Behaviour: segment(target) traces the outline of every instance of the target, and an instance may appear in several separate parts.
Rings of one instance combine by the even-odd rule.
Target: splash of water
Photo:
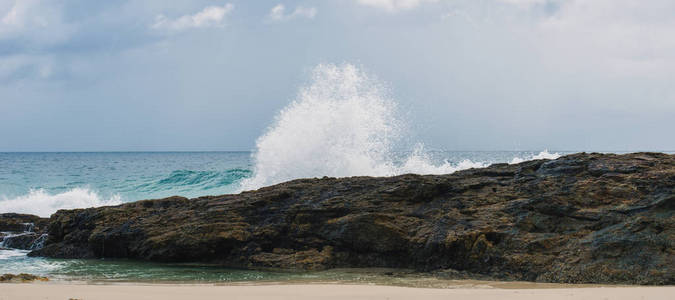
[[[381,83],[353,65],[322,64],[314,68],[312,75],[312,83],[308,86],[301,88],[297,98],[279,113],[273,125],[257,141],[257,149],[254,155],[254,176],[242,182],[242,189],[253,189],[293,179],[323,176],[343,177],[360,175],[381,176],[390,176],[405,173],[432,174],[450,173],[460,169],[485,166],[486,165],[465,161],[455,166],[447,162],[439,165],[433,164],[424,150],[423,145],[419,144],[409,156],[403,159],[397,159],[393,149],[401,139],[405,123],[398,117],[396,103],[388,97]]]
[[[119,196],[115,195],[107,199],[103,198],[95,192],[85,188],[75,188],[62,193],[52,195],[41,189],[31,190],[28,194],[14,198],[8,199],[9,198],[0,199],[0,212],[8,212],[32,214],[44,217],[48,217],[59,209],[69,209],[95,207],[109,205],[114,205],[122,203]]]
[[[556,159],[562,156],[561,155],[561,154],[556,152],[552,153],[549,153],[548,150],[544,150],[537,154],[527,158],[524,158],[516,157],[511,160],[510,164],[515,164],[523,162],[528,160],[549,159]]]

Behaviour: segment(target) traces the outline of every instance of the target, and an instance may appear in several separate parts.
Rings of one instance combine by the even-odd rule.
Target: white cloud
[[[648,2],[624,0],[598,0],[594,1],[570,1],[560,2],[560,6],[555,13],[541,20],[536,28],[542,40],[547,46],[547,53],[553,56],[571,57],[578,62],[600,67],[614,74],[654,74],[660,72],[672,73],[675,63],[675,42],[672,37],[675,36],[675,22],[671,13],[675,8],[675,3],[671,0],[653,0]]]
[[[51,55],[42,53],[43,49],[47,49],[67,43],[77,31],[76,27],[65,22],[63,16],[63,7],[54,1],[30,0],[0,1],[0,45],[7,46],[10,51],[0,54],[0,83],[5,81],[26,78],[48,79],[54,74],[54,60]]]
[[[62,14],[62,8],[59,4],[52,1],[30,0],[18,0],[5,2],[0,4],[0,40],[18,38],[33,46],[52,45],[65,41],[73,34],[74,28],[63,21]]]
[[[268,20],[273,22],[277,22],[286,21],[297,18],[302,18],[313,19],[317,13],[317,9],[313,7],[309,7],[297,6],[293,12],[286,14],[285,11],[285,6],[282,4],[278,4],[271,9],[268,15]]]
[[[454,24],[453,30],[466,31],[470,28],[479,27],[485,41],[500,40],[504,37],[509,37],[508,41],[517,41],[522,45],[529,45],[527,50],[533,57],[541,60],[540,65],[556,72],[595,74],[602,76],[654,77],[672,74],[675,69],[675,20],[672,16],[675,6],[675,2],[671,0],[655,0],[645,1],[623,0],[492,0],[483,2],[457,1],[448,6],[441,19],[445,22],[464,22]],[[502,50],[507,43],[492,46]]]
[[[220,27],[224,26],[225,18],[234,8],[234,4],[229,3],[222,6],[209,6],[203,9],[203,10],[192,15],[186,15],[173,19],[171,19],[163,15],[158,15],[155,22],[151,27],[155,29],[162,29],[175,31],[179,31],[192,28],[197,28]]]
[[[386,10],[390,12],[394,12],[404,10],[411,9],[416,7],[423,3],[430,3],[439,1],[437,0],[357,0],[357,4],[358,3],[362,5]]]

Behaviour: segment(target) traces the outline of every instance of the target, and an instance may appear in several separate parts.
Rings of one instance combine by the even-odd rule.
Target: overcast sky
[[[424,141],[429,148],[459,150],[675,150],[675,0],[355,0],[313,1],[178,1],[0,0],[0,151],[251,150],[276,113],[292,100],[314,65],[321,63],[355,63],[387,83],[410,123],[416,140]]]

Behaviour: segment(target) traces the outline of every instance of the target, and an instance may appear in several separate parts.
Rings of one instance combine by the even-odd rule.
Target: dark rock
[[[437,176],[406,175],[384,178],[369,177],[300,179],[235,195],[212,196],[193,199],[177,197],[123,204],[119,206],[59,211],[50,218],[49,235],[46,246],[30,255],[68,258],[119,257],[157,261],[200,261],[247,268],[321,269],[339,267],[386,267],[432,271],[447,277],[491,278],[551,282],[588,283],[675,284],[675,156],[656,153],[613,154],[579,153],[552,160],[536,160],[513,165],[502,164]]]
[[[43,218],[33,215],[10,213],[0,213],[0,231],[5,232],[23,232],[27,231],[40,232],[46,230],[49,218]]]
[[[48,219],[32,215],[9,213],[2,213],[0,216],[0,239],[0,245],[6,248],[29,250],[40,248],[43,244],[46,238],[45,234],[47,229]]]
[[[18,249],[27,250],[32,250],[42,248],[46,235],[30,232],[25,233],[17,234],[5,236],[2,242],[2,246],[6,248]]]

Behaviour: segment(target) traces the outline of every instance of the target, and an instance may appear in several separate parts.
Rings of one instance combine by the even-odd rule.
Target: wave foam
[[[410,156],[407,157],[403,164],[395,169],[395,173],[400,174],[406,173],[427,174],[435,174],[435,175],[452,173],[457,171],[466,169],[487,167],[490,163],[480,162],[476,162],[466,159],[461,161],[457,164],[452,164],[446,160],[441,164],[435,164],[431,163],[432,160],[424,148],[422,144],[418,144]]]
[[[549,153],[548,150],[544,150],[537,154],[527,158],[522,158],[516,157],[512,159],[509,163],[510,164],[515,164],[530,160],[547,159],[556,159],[562,156],[560,153]]]
[[[391,176],[406,173],[431,174],[450,173],[458,170],[485,165],[468,161],[454,165],[450,163],[433,164],[425,153],[421,144],[407,157],[402,160],[396,160],[392,150],[401,138],[404,122],[397,117],[396,103],[387,97],[382,84],[351,64],[338,65],[322,64],[314,68],[311,85],[300,89],[297,99],[279,113],[273,125],[256,142],[257,149],[253,156],[255,162],[254,176],[242,182],[242,189],[253,189],[293,179],[325,176],[342,177],[361,175],[380,176]]]
[[[122,204],[121,200],[119,196],[115,195],[107,199],[103,198],[95,192],[85,188],[75,188],[62,193],[51,195],[42,189],[31,190],[28,194],[14,198],[9,199],[5,197],[0,201],[0,212],[7,212],[33,214],[43,217],[48,217],[59,209],[67,209],[96,207],[100,206]]]

